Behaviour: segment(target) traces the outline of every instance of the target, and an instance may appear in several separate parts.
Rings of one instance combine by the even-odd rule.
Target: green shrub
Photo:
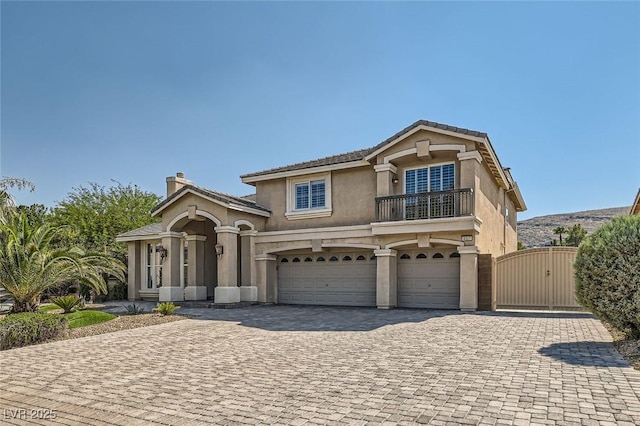
[[[84,300],[80,298],[73,295],[68,295],[66,296],[56,297],[51,299],[52,303],[57,306],[65,312],[62,313],[69,313],[76,308],[84,305]]]
[[[177,306],[172,302],[165,302],[158,304],[158,306],[153,310],[155,311],[162,315],[172,315],[176,310],[180,308],[181,307]]]
[[[0,350],[3,350],[25,346],[64,336],[68,330],[68,323],[65,317],[61,315],[36,312],[31,313],[24,313],[9,315],[0,321]]]
[[[640,337],[640,216],[621,216],[602,226],[584,240],[579,248],[575,264],[576,296],[580,304],[603,320],[632,337]]]
[[[143,308],[135,304],[130,304],[132,305],[127,305],[124,307],[126,311],[126,313],[130,315],[134,315],[141,314],[145,312]]]

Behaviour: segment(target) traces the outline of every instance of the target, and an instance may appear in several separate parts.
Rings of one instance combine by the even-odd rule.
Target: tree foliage
[[[47,219],[47,209],[45,205],[41,204],[32,204],[30,205],[18,205],[16,208],[16,212],[19,214],[25,214],[26,217],[30,225],[33,226],[41,225],[45,223]]]
[[[36,188],[30,181],[22,178],[2,177],[0,180],[0,220],[5,220],[6,216],[13,214],[15,211],[14,199],[8,189],[15,188],[20,190],[25,189],[32,191]]]
[[[65,232],[65,227],[57,227],[46,224],[32,226],[24,214],[13,216],[0,224],[0,283],[15,301],[11,312],[24,312],[35,311],[39,305],[41,294],[46,290],[66,282],[77,281],[94,289],[100,294],[107,291],[103,275],[108,274],[124,280],[124,267],[123,263],[103,253],[86,252],[77,245],[71,248],[54,246],[53,242],[60,239],[61,234]]]
[[[568,231],[565,227],[561,226],[559,226],[554,229],[553,230],[553,234],[558,235],[559,235],[559,243],[562,247],[563,243],[562,235],[567,233]]]
[[[640,216],[621,216],[600,227],[592,234],[586,237],[579,247],[575,263],[576,295],[579,303],[596,315],[620,330],[628,332],[633,337],[640,338]]]
[[[76,188],[61,202],[53,210],[50,219],[53,225],[57,226],[69,224],[76,230],[67,243],[78,245],[86,249],[112,255],[122,262],[126,262],[126,247],[116,242],[115,238],[118,234],[156,222],[158,220],[150,215],[150,210],[161,200],[158,195],[143,191],[137,186],[132,184],[124,185],[116,181],[114,186],[106,187],[91,182],[89,186]]]
[[[582,241],[583,241],[587,234],[586,230],[579,224],[574,224],[567,232],[566,245],[578,247]]]

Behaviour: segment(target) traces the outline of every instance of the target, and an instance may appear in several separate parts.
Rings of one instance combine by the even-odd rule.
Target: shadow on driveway
[[[537,350],[541,354],[572,365],[585,366],[614,367],[629,367],[629,365],[615,349],[612,343],[606,342],[582,341],[580,342],[569,342],[555,343]]]
[[[194,316],[196,320],[216,320],[237,322],[243,326],[273,331],[369,331],[385,326],[406,323],[418,323],[431,319],[451,315],[462,315],[460,311],[399,309],[387,310],[382,310],[375,308],[314,306],[267,305],[235,309],[181,309],[179,314],[183,315]]]

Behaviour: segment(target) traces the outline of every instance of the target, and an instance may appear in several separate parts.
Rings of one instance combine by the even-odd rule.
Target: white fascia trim
[[[275,248],[264,251],[264,254],[269,254],[278,253],[296,250],[312,250],[312,245],[307,243],[307,244],[302,243],[300,244],[296,244],[288,246]]]
[[[116,237],[116,242],[131,242],[138,241],[153,240],[157,240],[161,239],[160,235],[158,234],[153,234],[155,235],[134,236],[120,237]]]
[[[332,171],[366,166],[370,166],[370,162],[363,160],[349,162],[330,165],[313,167],[296,170],[279,172],[256,176],[241,178],[242,182],[248,184],[263,181],[289,177],[302,176],[310,174],[323,173]]]
[[[417,154],[417,148],[413,147],[415,148],[409,148],[405,150],[394,153],[384,157],[383,160],[383,164],[388,163],[398,158],[415,154]]]
[[[395,257],[397,256],[397,252],[398,251],[386,248],[382,249],[374,250],[374,255],[377,257]]]
[[[324,248],[340,247],[347,248],[361,248],[366,249],[377,250],[381,247],[378,245],[373,244],[355,243],[323,243],[322,246]]]
[[[421,130],[425,130],[430,132],[443,134],[451,136],[458,138],[472,141],[477,142],[483,142],[485,138],[468,135],[446,130],[427,126],[423,125],[419,125],[419,126],[391,141],[377,150],[370,154],[365,157],[365,160],[369,161],[370,160],[391,147],[400,141]]]
[[[390,249],[401,246],[408,245],[417,244],[418,242],[417,238],[412,240],[408,240],[400,241],[392,243],[385,245],[386,250],[387,249]]]
[[[456,240],[446,239],[436,238],[432,238],[429,242],[444,244],[448,244],[456,246],[464,246],[464,242]]]
[[[429,150],[430,152],[435,151],[457,151],[460,153],[465,153],[466,151],[466,145],[462,144],[430,144],[429,146]]]
[[[474,159],[479,163],[483,162],[482,161],[482,157],[480,153],[476,150],[473,151],[463,152],[458,153],[457,156],[458,160],[463,161],[461,160]]]
[[[474,216],[469,216],[465,217],[417,220],[372,223],[372,235],[408,234],[444,232],[467,231],[471,230],[479,233],[482,221],[478,218]]]
[[[152,216],[156,216],[165,209],[172,204],[184,196],[189,193],[229,209],[253,214],[265,217],[270,217],[271,213],[245,206],[224,202],[217,200],[195,191],[189,188],[180,195],[169,202],[153,213]]]
[[[345,226],[320,228],[300,229],[285,231],[277,231],[259,232],[256,238],[256,243],[265,243],[304,240],[310,240],[316,238],[348,238],[369,237],[372,235],[371,230],[371,225],[356,225],[354,226]]]
[[[240,229],[236,227],[232,226],[218,226],[213,229],[217,233],[227,233],[238,234],[240,233]]]
[[[373,165],[375,166],[374,167],[375,172],[388,172],[397,173],[397,167],[391,163],[387,162],[386,163]]]
[[[314,218],[327,217],[332,215],[332,209],[319,209],[315,210],[305,210],[286,212],[285,215],[289,220],[293,220]]]

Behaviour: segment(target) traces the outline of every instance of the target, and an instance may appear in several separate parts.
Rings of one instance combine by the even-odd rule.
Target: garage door
[[[459,255],[456,251],[448,250],[436,250],[432,251],[400,252],[398,260],[398,307],[407,307],[442,309],[459,309],[460,292],[459,285],[460,278]]]
[[[316,254],[312,254],[281,256],[278,260],[278,303],[291,304],[335,305],[350,306],[376,306],[376,261],[372,253]]]

